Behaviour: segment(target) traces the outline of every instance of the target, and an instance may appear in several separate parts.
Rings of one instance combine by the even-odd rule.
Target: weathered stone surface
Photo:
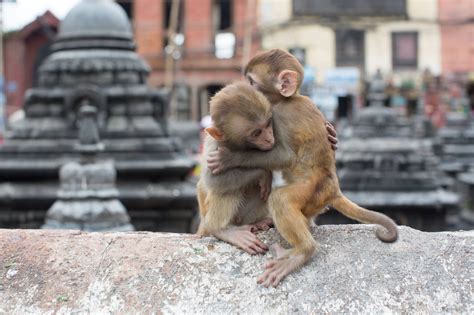
[[[282,314],[291,313],[380,313],[384,312],[428,314],[443,313],[474,313],[474,253],[474,232],[440,233],[425,233],[405,227],[400,227],[400,240],[393,244],[384,244],[374,237],[374,227],[365,225],[317,226],[313,232],[320,245],[320,251],[307,266],[286,278],[278,288],[264,288],[256,283],[256,278],[262,271],[262,266],[269,256],[251,256],[229,245],[211,238],[200,239],[194,235],[139,232],[129,233],[92,233],[65,231],[31,230],[0,230],[0,313],[102,313],[115,313],[214,314],[237,313],[247,314],[262,313]],[[278,234],[271,230],[260,235],[268,244],[280,240]]]

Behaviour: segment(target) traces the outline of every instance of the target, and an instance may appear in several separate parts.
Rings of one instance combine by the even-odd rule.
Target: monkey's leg
[[[267,204],[262,200],[257,192],[256,192],[254,187],[251,187],[245,194],[247,201],[245,207],[239,210],[239,213],[242,213],[241,218],[241,223],[237,223],[240,224],[245,225],[247,224],[252,226],[251,232],[264,231],[268,230],[268,229],[273,226],[273,221],[270,215]]]
[[[208,211],[207,202],[206,204],[207,194],[203,184],[201,180],[200,180],[197,185],[197,195],[199,211],[200,219],[200,223],[197,232],[195,233],[201,236],[206,235],[206,231],[204,225],[204,219]]]
[[[258,282],[267,287],[271,285],[275,287],[288,274],[302,266],[310,259],[314,252],[316,247],[316,243],[311,235],[308,224],[308,219],[301,211],[312,196],[314,184],[309,183],[297,183],[278,188],[270,196],[269,203],[270,211],[272,215],[277,229],[280,233],[294,248],[284,253],[280,250],[280,255],[284,255],[277,259],[269,261],[265,266],[265,272],[259,277]],[[279,256],[277,251],[277,257]]]
[[[275,243],[270,246],[270,249],[274,255],[276,259],[280,259],[288,257],[291,251],[291,249],[287,249],[283,248],[280,244],[276,243]]]

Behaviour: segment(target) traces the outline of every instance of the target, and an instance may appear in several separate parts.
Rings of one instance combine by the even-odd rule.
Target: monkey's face
[[[235,115],[227,120],[227,124],[223,127],[223,138],[227,147],[238,150],[255,149],[265,151],[271,150],[275,144],[275,140],[273,130],[271,111],[264,114],[259,115],[258,119],[251,119],[239,115]]]
[[[265,65],[261,65],[249,69],[245,76],[247,82],[256,90],[262,93],[271,101],[275,96],[279,96],[279,93],[276,87],[276,80],[275,76],[268,71],[268,67]]]
[[[275,143],[275,138],[274,138],[272,121],[271,116],[269,119],[261,121],[257,123],[251,124],[244,130],[245,138],[245,143],[247,147],[265,151],[271,150]]]

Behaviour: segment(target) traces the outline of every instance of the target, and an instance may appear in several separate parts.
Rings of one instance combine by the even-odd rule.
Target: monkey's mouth
[[[264,151],[269,151],[274,147],[274,143],[270,144],[266,145],[268,146],[261,147],[261,150]]]

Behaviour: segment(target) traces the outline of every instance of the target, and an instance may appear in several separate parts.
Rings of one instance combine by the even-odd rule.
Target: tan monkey
[[[274,142],[271,106],[265,96],[245,83],[230,84],[224,88],[213,97],[210,103],[210,112],[215,125],[206,129],[207,133],[204,148],[202,174],[197,185],[199,206],[201,221],[198,231],[199,235],[212,235],[222,240],[241,248],[251,254],[264,253],[268,248],[253,232],[262,229],[268,229],[272,223],[266,204],[266,200],[271,189],[271,172],[257,168],[234,168],[218,175],[212,175],[205,163],[210,152],[214,151],[219,147],[226,147],[236,150],[256,149],[265,151],[273,148]]]
[[[335,157],[329,142],[325,140],[327,136],[324,117],[308,97],[301,96],[298,92],[303,76],[303,68],[294,56],[282,50],[275,49],[256,56],[248,64],[245,70],[246,79],[257,90],[263,93],[273,106],[273,121],[275,140],[275,145],[272,150],[264,152],[235,150],[223,147],[216,151],[210,152],[207,161],[209,167],[214,174],[236,167],[256,167],[271,170],[281,170],[287,185],[275,189],[271,192],[268,203],[269,209],[277,229],[293,248],[287,251],[276,245],[277,259],[267,262],[265,271],[257,281],[265,286],[276,286],[286,275],[305,264],[315,252],[316,243],[310,232],[309,224],[314,217],[324,212],[328,204],[349,217],[363,223],[376,223],[384,227],[377,229],[377,237],[384,242],[394,242],[398,236],[396,225],[389,217],[360,207],[346,198],[340,190],[335,167]]]
[[[240,83],[228,86],[219,92],[211,101],[210,108],[215,125],[206,129],[208,135],[205,140],[203,164],[201,178],[197,186],[201,223],[197,234],[206,235],[211,234],[242,249],[251,254],[261,253],[269,249],[251,232],[268,229],[273,223],[269,215],[265,202],[271,189],[271,172],[261,169],[235,168],[219,175],[212,175],[206,165],[206,159],[209,153],[216,150],[219,145],[237,150],[254,149],[265,151],[271,149],[274,143],[273,130],[271,123],[271,105],[262,94],[254,90],[247,84]],[[337,142],[336,134],[332,126],[328,125],[328,141],[335,151]]]

